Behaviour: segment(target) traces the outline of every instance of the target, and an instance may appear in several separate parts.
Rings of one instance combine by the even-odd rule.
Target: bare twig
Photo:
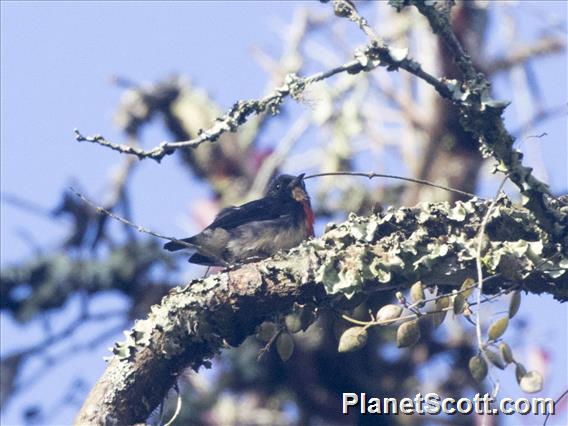
[[[13,205],[13,206],[26,211],[42,216],[49,217],[53,217],[53,214],[51,210],[33,201],[25,199],[20,196],[15,194],[2,192],[1,195],[2,202]]]
[[[178,416],[181,410],[182,404],[182,400],[180,392],[178,386],[177,381],[174,387],[177,396],[176,401],[176,407],[174,412],[172,416],[169,421],[164,424],[164,426],[171,426]]]
[[[452,99],[452,93],[445,83],[422,69],[421,64],[409,58],[406,51],[401,53],[390,47],[380,39],[368,24],[367,20],[359,14],[357,10],[350,1],[344,0],[335,0],[333,3],[336,15],[345,17],[356,23],[367,36],[370,41],[369,50],[374,56],[384,64],[389,66],[389,70],[401,68],[430,84],[441,96],[448,99]]]
[[[119,317],[124,315],[124,311],[120,310],[111,311],[94,314],[81,315],[61,331],[48,337],[35,345],[20,352],[28,356],[34,355],[59,342],[71,336],[81,327],[90,322],[96,322],[115,317]]]
[[[508,177],[505,177],[502,181],[497,191],[497,195],[490,205],[482,221],[477,238],[476,253],[476,267],[478,278],[478,284],[477,303],[479,306],[484,282],[481,260],[481,254],[483,238],[488,220],[498,200],[499,195]],[[478,344],[480,351],[483,349],[483,342],[481,332],[481,326],[479,314],[479,309],[477,309],[476,316],[477,327],[476,329]]]
[[[409,178],[395,175],[374,173],[375,172],[368,173],[356,172],[340,171],[335,172],[319,173],[311,175],[305,177],[304,180],[309,179],[316,177],[341,175],[366,177],[366,178],[370,179],[378,177],[401,180],[416,183],[441,189],[451,192],[470,197],[476,197],[476,195],[468,192],[453,188],[437,184],[426,180],[420,179]]]
[[[356,325],[361,325],[366,327],[387,325],[401,321],[413,319],[417,317],[416,313],[400,317],[377,321],[373,320],[368,322],[359,320],[352,318],[345,314],[341,314],[342,318]],[[418,301],[408,306],[408,309],[412,310],[420,304],[431,302],[447,297],[463,293],[470,291],[470,288],[466,288],[449,294],[441,294],[428,299]],[[495,294],[481,301],[477,301],[470,304],[470,306],[479,305],[483,303],[487,303],[513,290],[513,288],[501,289],[497,294]],[[442,309],[424,312],[419,312],[418,315],[425,316],[454,310],[453,306],[449,306]],[[501,273],[484,278],[485,282],[495,279],[501,276]]]
[[[257,361],[261,361],[265,355],[269,351],[273,344],[283,331],[283,329],[279,328],[270,339],[263,348],[260,349],[258,354],[257,357]]]
[[[183,245],[189,248],[194,248],[194,246],[188,243],[181,240],[177,240],[176,238],[163,235],[150,230],[145,228],[109,211],[103,207],[99,206],[74,189],[73,187],[68,188],[78,197],[83,201],[89,205],[97,210],[97,212],[105,214],[110,217],[126,225],[134,228],[139,232],[148,234],[156,237],[162,239],[175,242]]]
[[[127,145],[114,143],[107,140],[101,135],[85,136],[76,128],[75,135],[77,141],[95,143],[125,154],[136,155],[139,159],[150,158],[160,162],[162,158],[181,148],[195,148],[206,142],[214,142],[223,134],[228,131],[235,132],[239,126],[245,123],[250,115],[268,112],[276,114],[281,103],[289,96],[298,99],[307,86],[345,72],[352,74],[363,72],[368,72],[380,65],[386,65],[390,70],[403,69],[423,80],[429,84],[445,98],[452,99],[452,93],[448,87],[443,81],[424,71],[419,63],[396,51],[380,41],[366,26],[371,42],[364,50],[356,54],[357,59],[336,67],[303,78],[293,74],[288,74],[285,80],[285,84],[277,88],[260,100],[237,101],[228,113],[217,118],[214,125],[207,130],[202,130],[197,137],[188,140],[176,142],[163,142],[157,146],[147,151]]]
[[[481,223],[477,238],[476,257],[475,255],[478,284],[478,289],[476,297],[477,308],[476,311],[476,334],[479,351],[481,355],[489,365],[490,363],[484,350],[481,327],[480,308],[484,281],[481,260],[481,254],[483,238],[484,237],[486,225],[499,198],[499,195],[508,177],[506,176],[502,181],[496,193],[496,195],[489,207]],[[487,415],[485,414],[482,418],[482,425],[485,425],[487,421]],[[495,387],[495,393],[497,392],[498,384]]]
[[[287,96],[298,98],[306,86],[323,80],[344,72],[357,73],[364,70],[359,60],[353,60],[344,64],[323,72],[316,73],[303,79],[294,74],[288,74],[285,84],[277,88],[271,93],[259,100],[237,101],[228,113],[217,118],[214,125],[207,130],[201,131],[197,137],[185,141],[173,142],[164,142],[148,151],[127,145],[114,143],[107,140],[101,135],[86,137],[78,129],[74,130],[77,141],[95,143],[122,153],[136,155],[139,159],[150,158],[160,162],[163,157],[173,153],[176,149],[185,148],[195,148],[206,142],[214,142],[223,134],[228,131],[234,132],[240,126],[245,123],[250,115],[268,112],[276,114],[280,105]]]
[[[96,209],[97,212],[102,213],[122,223],[135,229],[139,232],[148,234],[158,238],[174,242],[182,245],[190,249],[195,249],[195,246],[177,238],[160,234],[136,224],[100,206],[88,199],[83,195],[75,190],[74,188],[70,188],[71,191],[83,201],[92,207]],[[229,265],[221,259],[211,253],[207,253],[206,248],[200,247],[198,248],[204,254],[216,259],[225,266]]]
[[[559,38],[551,37],[544,37],[539,39],[533,44],[524,46],[520,46],[512,50],[504,57],[495,60],[485,67],[487,73],[491,75],[499,72],[508,70],[514,66],[523,64],[528,60],[541,56],[564,51],[566,47],[565,41]]]
[[[530,130],[532,128],[538,123],[543,121],[563,115],[566,115],[568,111],[568,107],[567,104],[563,104],[545,109],[539,111],[535,114],[528,120],[522,124],[516,129],[510,133],[516,136],[519,136]]]
[[[568,396],[568,390],[567,388],[554,402],[554,406],[556,406],[567,394]],[[548,412],[544,421],[543,426],[546,426],[547,423],[549,418],[552,413],[550,412]]]

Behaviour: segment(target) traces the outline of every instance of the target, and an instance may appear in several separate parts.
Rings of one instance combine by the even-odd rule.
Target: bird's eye
[[[281,185],[279,184],[277,184],[276,187],[277,190],[280,190],[281,189]]]

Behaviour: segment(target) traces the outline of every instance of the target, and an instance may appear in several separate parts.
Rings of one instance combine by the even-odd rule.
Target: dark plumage
[[[286,250],[296,246],[308,237],[314,235],[313,228],[314,216],[302,176],[281,175],[274,179],[269,186],[265,197],[239,206],[234,206],[223,209],[211,224],[200,233],[183,240],[193,246],[197,252],[190,257],[189,262],[203,265],[216,266],[245,262],[269,257],[279,250]],[[170,251],[177,251],[188,247],[176,242],[169,242],[163,247]]]

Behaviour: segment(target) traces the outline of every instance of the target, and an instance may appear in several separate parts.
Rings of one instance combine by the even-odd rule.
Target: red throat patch
[[[313,237],[315,236],[314,232],[314,228],[315,216],[310,204],[310,200],[303,200],[305,201],[301,201],[301,203],[303,207],[306,218],[306,227],[309,235]]]

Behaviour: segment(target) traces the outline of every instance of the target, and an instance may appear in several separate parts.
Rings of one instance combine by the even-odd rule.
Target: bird
[[[306,239],[314,236],[314,214],[304,181],[305,173],[297,176],[283,174],[276,177],[270,182],[264,197],[238,206],[232,206],[222,209],[211,224],[198,234],[182,240],[186,244],[176,241],[170,241],[164,245],[165,250],[174,251],[191,248],[196,251],[187,261],[196,264],[210,266],[225,266],[255,261],[270,257],[280,250],[287,250],[297,246]]]

